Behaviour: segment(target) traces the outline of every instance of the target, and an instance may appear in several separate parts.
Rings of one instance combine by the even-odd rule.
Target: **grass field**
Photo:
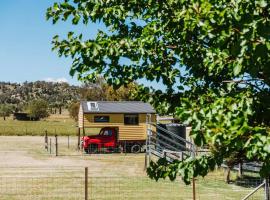
[[[180,180],[173,182],[166,180],[156,182],[151,180],[145,175],[144,168],[144,154],[108,154],[86,155],[79,151],[76,151],[76,137],[70,137],[70,149],[67,145],[67,137],[59,137],[59,157],[54,157],[54,145],[51,154],[44,149],[44,138],[36,136],[22,136],[18,137],[6,136],[0,136],[0,199],[7,200],[18,199],[22,200],[43,199],[84,199],[84,167],[89,167],[89,199],[133,199],[152,200],[188,199],[192,199],[192,186],[187,186]],[[223,182],[224,175],[222,170],[217,170],[204,179],[201,178],[196,180],[196,191],[197,199],[205,200],[212,199],[241,199],[249,192],[254,189],[255,185],[240,186],[235,184],[227,184]],[[259,190],[252,199],[263,199],[263,190]],[[54,137],[50,138],[54,144]]]
[[[15,120],[14,121],[12,117],[10,117],[5,120],[2,119],[4,118],[0,118],[0,135],[5,136],[22,136],[26,135],[37,136],[44,135],[46,130],[47,131],[49,135],[76,135],[77,133],[77,127],[76,129],[77,124],[74,120],[70,118],[67,112],[68,111],[64,111],[62,115],[56,114],[57,115],[52,115],[48,118],[44,120],[36,121],[21,121]],[[97,134],[99,130],[100,129],[91,129],[91,134]]]

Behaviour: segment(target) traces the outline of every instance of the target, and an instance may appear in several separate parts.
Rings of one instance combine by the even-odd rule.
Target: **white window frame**
[[[89,111],[99,111],[98,104],[97,102],[87,102],[87,106]],[[95,106],[93,109],[92,104],[96,105]]]

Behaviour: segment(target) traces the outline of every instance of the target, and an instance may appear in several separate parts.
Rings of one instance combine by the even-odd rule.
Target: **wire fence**
[[[192,185],[185,185],[180,178],[173,182],[166,180],[161,180],[157,182],[148,178],[145,173],[135,174],[131,168],[130,173],[112,174],[118,170],[110,170],[110,166],[103,169],[110,172],[98,175],[103,170],[97,171],[95,168],[99,166],[89,166],[89,174],[85,175],[85,168],[76,166],[61,167],[51,164],[45,166],[35,167],[30,163],[25,163],[23,167],[6,167],[2,165],[0,168],[0,200],[12,200],[57,199],[61,200],[68,199],[86,199],[86,190],[87,192],[87,200],[124,199],[156,200],[193,199],[193,189]],[[222,199],[229,200],[238,199],[242,199],[264,181],[256,173],[242,171],[241,179],[236,171],[231,171],[231,181],[228,185],[225,181],[225,174],[224,169],[220,168],[203,178],[197,178],[195,181],[195,194],[197,200]],[[63,136],[57,138],[58,147],[58,156],[63,160],[71,157],[79,161],[81,159],[94,161],[105,158],[104,163],[110,164],[107,159],[115,159],[115,162],[125,162],[122,160],[128,160],[129,154],[116,155],[101,155],[95,156],[76,150],[78,138],[74,137]],[[47,138],[51,146],[51,153],[45,147],[44,137],[22,137],[17,145],[19,151],[27,151],[29,155],[38,156],[42,159],[50,159],[53,163],[56,150],[56,139],[54,135]],[[6,151],[11,151],[11,145],[7,142],[2,142],[0,149],[1,155],[4,157]],[[264,199],[264,189],[260,188],[256,193],[249,198],[256,200]],[[112,168],[121,165],[113,165]],[[17,152],[12,149],[13,154]],[[139,155],[140,159],[144,157]],[[0,139],[5,140],[5,138]],[[84,157],[79,156],[84,155]],[[134,157],[129,158],[134,159]]]
[[[81,155],[102,154],[108,154],[123,153],[126,155],[131,153],[133,154],[144,153],[145,151],[145,144],[143,143],[132,143],[124,142],[118,146],[107,146],[103,144],[105,143],[96,143],[85,148],[80,137],[80,141],[78,141],[78,137],[74,136],[57,136],[59,135],[51,136],[47,136],[47,138],[45,134],[43,141],[44,139],[44,147],[45,151],[43,152],[46,152],[52,155],[62,156],[64,155],[68,156],[69,155]],[[78,145],[79,142],[79,147]]]
[[[155,181],[150,179],[146,176],[95,176],[86,174],[84,168],[30,168],[18,168],[1,168],[0,185],[0,200],[10,200],[55,199],[59,200],[86,199],[86,189],[88,200],[126,199],[131,200],[135,199],[146,200],[171,200],[182,199],[184,200],[193,199],[193,190],[192,186],[186,185],[179,179],[173,182],[166,180]],[[204,178],[198,178],[195,182],[195,192],[197,200],[221,199],[230,200],[243,198],[256,187],[263,181],[257,177],[251,178],[245,177],[241,179],[236,179],[227,185],[222,178],[222,171],[218,170]],[[260,200],[264,198],[264,189],[262,188],[248,199]]]
[[[14,199],[18,200],[47,199],[84,199],[84,187],[83,189],[84,181],[83,170],[68,168],[30,168],[18,168],[0,169],[6,173],[0,177],[0,199],[10,200]]]

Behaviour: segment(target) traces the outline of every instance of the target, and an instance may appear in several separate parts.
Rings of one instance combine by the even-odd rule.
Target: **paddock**
[[[161,180],[157,182],[148,178],[144,170],[144,154],[96,154],[92,155],[84,154],[76,149],[77,141],[76,136],[70,137],[70,144],[69,149],[67,143],[67,136],[59,136],[58,140],[59,144],[59,155],[50,154],[44,147],[44,136],[0,136],[0,200],[12,200],[57,199],[61,200],[72,199],[85,199],[85,167],[88,167],[88,199],[126,199],[159,200],[166,199],[170,200],[179,199],[192,199],[192,186],[186,186],[179,177],[174,183],[167,180]],[[204,178],[200,178],[196,179],[196,195],[199,200],[218,199],[240,199],[254,189],[261,182],[255,177],[249,181],[241,180],[237,180],[237,173],[232,173],[233,183],[227,185],[224,181],[224,175],[223,171],[218,169]],[[257,192],[253,199],[263,199],[263,189]],[[16,147],[14,150],[14,141],[18,141]],[[53,139],[54,135],[48,137]]]

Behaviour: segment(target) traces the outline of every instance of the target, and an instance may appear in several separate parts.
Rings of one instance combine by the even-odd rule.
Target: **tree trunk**
[[[229,167],[227,167],[225,171],[225,181],[228,185],[230,182],[230,174],[231,168]]]
[[[3,116],[4,120],[6,120],[6,116]]]
[[[59,113],[61,116],[62,112],[62,107],[60,105],[59,109]]]

